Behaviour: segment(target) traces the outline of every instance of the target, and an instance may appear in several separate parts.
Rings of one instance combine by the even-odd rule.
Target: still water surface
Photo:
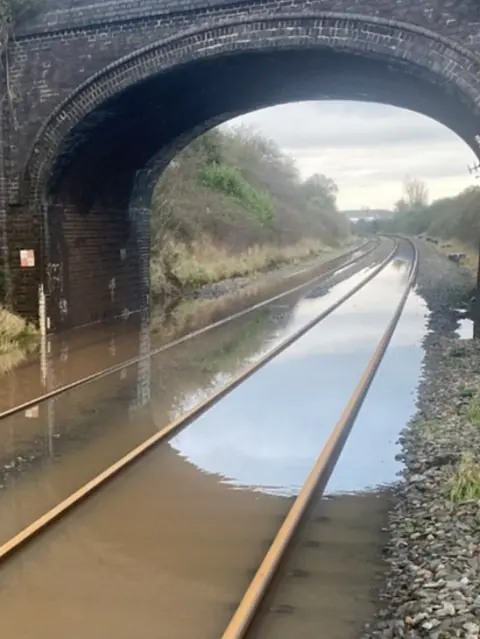
[[[170,442],[161,446],[106,487],[4,565],[0,573],[0,632],[28,639],[99,638],[200,639],[219,636],[261,558],[378,342],[402,293],[407,270],[405,260],[399,259],[335,313]],[[111,390],[103,410],[99,407],[91,422],[102,422],[103,432],[89,439],[81,429],[70,450],[66,445],[52,454],[39,455],[43,465],[32,464],[32,473],[10,474],[10,495],[21,516],[32,515],[32,503],[56,501],[80,479],[82,466],[92,464],[92,440],[105,464],[107,445],[137,429],[143,438],[204,393],[206,378],[211,389],[289,332],[324,303],[313,294],[294,305],[236,329],[236,340],[215,336],[213,358],[211,345],[196,345],[199,350],[153,360],[150,365],[148,402],[139,382],[128,398]],[[246,351],[232,351],[239,334],[246,336]],[[171,392],[183,378],[190,381],[177,394]],[[189,366],[201,377],[184,375]],[[32,491],[36,478],[42,480],[38,492]],[[161,398],[176,397],[167,406]],[[53,436],[59,431],[54,421]]]
[[[129,366],[92,384],[88,384],[39,405],[37,414],[29,410],[3,420],[0,435],[1,466],[0,475],[0,507],[4,515],[0,520],[0,540],[5,540],[56,504],[130,450],[223,385],[249,363],[257,359],[274,345],[312,318],[317,309],[298,320],[291,321],[292,314],[301,296],[297,293],[265,307],[176,346],[134,366]],[[368,274],[371,267],[359,269],[337,285],[325,284],[316,293],[323,296],[321,304],[324,309],[340,297]],[[147,324],[145,336],[139,339],[150,343],[150,331]]]

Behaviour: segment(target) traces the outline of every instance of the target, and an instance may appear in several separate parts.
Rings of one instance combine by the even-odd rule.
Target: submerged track
[[[256,636],[260,636],[258,629],[262,622],[261,616],[269,613],[264,603],[268,593],[271,600],[276,595],[268,591],[281,566],[288,558],[293,542],[297,541],[314,509],[314,502],[319,500],[336,465],[357,416],[389,344],[401,315],[409,293],[415,281],[418,267],[418,258],[415,247],[411,244],[414,254],[414,258],[404,292],[386,329],[355,390],[317,459],[307,479],[274,540],[254,576],[221,639],[242,639],[250,635],[249,631],[253,629]],[[278,582],[274,587],[279,588]]]
[[[172,422],[145,441],[84,485],[76,491],[0,546],[0,561],[4,560],[18,550],[27,542],[43,532],[59,518],[101,487],[123,470],[139,459],[154,447],[187,426],[267,364],[297,341],[315,326],[331,314],[382,271],[393,258],[397,250],[398,241],[394,241],[394,247],[389,255],[364,278],[339,299],[316,317],[269,351],[262,357],[210,397],[196,406],[189,412],[178,420]],[[86,382],[79,382],[75,385],[79,385]],[[65,393],[65,389],[58,391]]]
[[[172,580],[171,596],[175,598],[178,588],[185,598],[184,605],[188,610],[181,615],[189,617],[188,628],[192,629],[192,637],[207,637],[222,636],[222,639],[248,637],[280,637],[277,633],[269,634],[268,619],[272,604],[275,609],[288,612],[289,606],[285,604],[285,600],[277,594],[280,592],[286,571],[289,574],[293,573],[301,578],[305,571],[303,555],[300,558],[298,556],[298,547],[305,548],[305,527],[313,521],[320,521],[318,512],[320,497],[338,459],[401,315],[404,305],[415,278],[417,263],[415,251],[408,278],[403,288],[403,279],[398,280],[402,282],[402,289],[398,289],[399,301],[391,315],[388,312],[388,325],[375,350],[340,418],[331,432],[302,489],[286,515],[282,515],[283,522],[278,531],[278,524],[275,527],[275,537],[263,559],[256,564],[255,576],[240,600],[240,591],[235,596],[235,612],[224,632],[221,630],[227,623],[227,616],[215,634],[199,634],[201,615],[200,596],[198,601],[189,606],[189,596],[194,594],[196,598],[197,586],[201,585],[206,597],[210,591],[215,592],[211,585],[216,580],[208,578],[204,589],[201,579],[184,580],[185,567],[179,569],[178,574],[172,570],[171,576],[168,568],[154,568],[159,554],[166,553],[166,558],[163,561],[165,566],[169,566],[171,561],[179,561],[195,567],[192,570],[196,574],[199,558],[197,555],[191,557],[181,549],[178,554],[168,550],[168,546],[170,538],[180,536],[181,539],[185,536],[185,531],[192,531],[192,535],[197,534],[196,528],[192,529],[184,518],[182,525],[182,516],[179,516],[178,522],[172,522],[172,512],[177,512],[174,510],[168,514],[168,504],[175,505],[175,500],[168,496],[162,499],[161,494],[182,496],[182,488],[175,489],[175,484],[181,482],[174,473],[169,477],[171,452],[162,456],[157,453],[154,456],[146,455],[160,442],[169,440],[190,424],[192,429],[199,429],[195,420],[219,403],[219,406],[224,405],[220,401],[249,378],[256,380],[255,374],[267,364],[290,352],[289,350],[302,343],[302,338],[325,318],[332,314],[332,320],[337,317],[333,313],[371,281],[372,291],[379,288],[373,281],[398,253],[399,245],[406,243],[406,240],[395,240],[395,247],[385,260],[375,267],[365,278],[329,307],[286,339],[266,353],[266,355],[242,372],[207,400],[196,406],[180,419],[173,421],[0,546],[0,590],[3,590],[0,597],[0,617],[3,609],[8,610],[13,600],[15,610],[16,599],[10,600],[7,585],[13,583],[13,593],[16,588],[14,574],[19,581],[15,566],[20,566],[19,571],[25,570],[32,564],[32,555],[35,566],[39,562],[38,575],[44,573],[45,567],[41,567],[45,561],[50,563],[55,574],[55,565],[59,570],[66,558],[61,555],[66,550],[55,550],[60,541],[60,547],[65,546],[58,529],[67,529],[67,542],[70,537],[75,540],[76,535],[72,535],[72,525],[80,536],[74,545],[67,547],[67,553],[78,552],[79,549],[81,555],[86,553],[87,556],[82,558],[82,564],[88,565],[89,555],[93,555],[93,570],[101,570],[103,564],[108,564],[103,554],[96,556],[95,533],[91,540],[90,550],[83,546],[84,535],[87,534],[87,541],[91,529],[88,523],[85,524],[85,512],[95,512],[95,521],[103,516],[109,521],[115,522],[115,517],[120,517],[116,523],[116,527],[125,527],[128,532],[126,539],[132,539],[132,557],[126,546],[123,551],[126,562],[122,558],[121,564],[126,569],[130,565],[130,570],[137,564],[129,563],[133,558],[134,553],[140,553],[139,557],[145,559],[141,547],[146,541],[135,542],[131,527],[141,528],[146,536],[154,534],[153,519],[147,514],[145,519],[135,519],[134,511],[142,490],[148,495],[149,491],[155,502],[162,504],[161,509],[167,507],[167,511],[162,512],[162,520],[167,529],[163,536],[159,535],[154,542],[159,545],[154,546],[152,558],[138,561],[138,569],[145,564],[146,575],[148,573],[147,567],[151,562],[152,575],[162,578],[162,571],[165,571],[167,591],[170,577]],[[212,543],[218,556],[230,566],[229,570],[235,569],[238,575],[238,565],[242,564],[245,570],[245,548],[234,545],[237,533],[234,531],[235,524],[228,524],[225,527],[231,529],[231,539],[222,535],[219,540],[208,541],[208,537],[201,532],[201,521],[198,522],[198,545],[200,550],[203,544],[208,548]],[[152,457],[160,457],[160,466],[164,460],[167,469],[162,473],[162,481],[151,485],[145,479],[135,482],[135,476],[140,475],[140,478],[148,476],[149,471],[142,473],[141,468],[152,467]],[[168,624],[160,630],[162,639],[187,639],[190,635],[185,634],[186,619],[171,629]],[[228,519],[229,515],[225,513],[230,510],[230,518],[235,510],[233,504],[244,498],[230,494],[231,504],[227,507],[226,502],[218,506],[218,511]],[[112,499],[112,492],[115,494],[117,489],[117,481],[111,489],[99,490],[111,480],[121,474],[121,499]],[[198,510],[207,512],[206,519],[210,519],[208,514],[213,505],[214,497],[211,497],[212,503],[208,504],[201,500],[188,502],[194,511],[198,502]],[[307,636],[298,632],[292,622],[288,626],[290,634],[281,635],[286,636]],[[68,575],[49,576],[47,582],[54,580],[60,585]],[[82,584],[81,573],[71,573],[72,583]],[[115,548],[114,534],[111,545],[103,547],[109,558],[110,549]],[[148,628],[143,628],[138,637],[157,636],[157,634],[148,635]],[[113,632],[112,628],[107,630],[107,635],[105,635],[105,630],[100,631],[97,624],[97,636],[109,636],[108,632]],[[44,637],[57,635],[45,634],[45,631],[28,636],[43,638]],[[132,474],[121,472],[130,467],[135,474],[132,482]],[[84,630],[76,629],[75,632],[81,632],[75,636],[86,636]],[[62,523],[58,520],[68,513],[71,515]],[[43,604],[41,594],[37,606],[41,606],[43,616]],[[133,636],[123,628],[121,636]],[[193,484],[188,489],[186,485],[184,490],[191,491],[197,480],[193,479]],[[265,523],[258,522],[259,530],[265,529]],[[252,535],[257,523],[255,519],[252,520]],[[169,533],[169,525],[180,526],[177,532],[173,527]],[[266,397],[265,401],[275,402],[275,397]],[[328,429],[338,414],[336,413],[335,418],[328,421]],[[69,557],[65,566],[67,571],[71,560]],[[96,499],[86,499],[97,492]],[[133,483],[134,489],[123,490]],[[253,511],[249,504],[251,514],[260,506],[255,506]],[[168,543],[163,547],[160,537]],[[152,592],[155,592],[154,582],[151,582]],[[52,593],[46,589],[47,595],[51,599]],[[132,468],[134,462],[144,459]],[[26,578],[26,587],[29,587],[29,578]],[[70,599],[68,601],[75,606],[75,600]],[[199,626],[197,629],[195,619],[198,618]],[[166,600],[171,595],[165,591]],[[176,508],[182,508],[180,500]],[[85,508],[77,508],[83,502]],[[221,538],[225,546],[219,546]],[[162,446],[159,451],[170,448]],[[120,589],[117,594],[121,602]],[[126,521],[132,516],[133,522]],[[184,510],[188,513],[187,503]],[[342,405],[348,395],[345,394]],[[158,468],[158,459],[154,465]],[[22,556],[25,556],[25,562],[22,562]],[[315,278],[316,283],[322,278]],[[191,543],[184,548],[191,548]],[[357,373],[353,379],[358,380]],[[245,588],[246,580],[241,587]],[[368,351],[369,357],[373,349]],[[52,552],[58,553],[52,556],[50,554]],[[388,270],[394,272],[391,266]],[[386,319],[381,329],[386,325]],[[215,597],[221,597],[219,592]],[[81,601],[79,610],[83,607]],[[32,543],[36,539],[39,543]],[[178,583],[178,576],[182,577]],[[63,602],[59,602],[60,609]],[[41,548],[38,554],[37,547]],[[239,541],[244,542],[240,536]],[[115,506],[119,509],[116,513]],[[138,539],[143,539],[141,534]],[[112,597],[111,601],[117,601]],[[128,614],[128,610],[122,611]]]
[[[0,412],[0,420],[6,418],[89,383],[95,382],[103,378],[155,356],[208,332],[276,302],[294,293],[305,291],[327,280],[338,272],[343,270],[359,262],[373,252],[379,246],[379,242],[371,241],[332,260],[332,263],[346,258],[346,261],[312,278],[305,282],[210,324],[187,334],[150,351],[91,374],[59,387]]]

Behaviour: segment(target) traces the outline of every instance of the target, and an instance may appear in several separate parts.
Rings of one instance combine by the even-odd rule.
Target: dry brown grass
[[[207,236],[195,241],[189,246],[178,244],[177,249],[178,258],[174,270],[176,276],[184,286],[199,286],[235,277],[247,276],[287,263],[294,263],[333,249],[318,240],[311,240],[305,239],[293,245],[287,246],[277,246],[269,244],[255,245],[237,254],[231,252],[227,248],[215,245]]]
[[[447,240],[438,239],[438,244],[434,245],[442,254],[447,255],[450,253],[465,253],[465,258],[462,260],[461,265],[468,269],[476,276],[478,261],[478,254],[474,247],[454,238]]]
[[[18,349],[22,350],[37,340],[38,333],[35,327],[28,323],[22,318],[14,314],[0,306],[0,354],[10,353]]]
[[[454,503],[461,503],[465,501],[480,499],[480,464],[472,452],[466,452],[462,457],[449,483],[448,492],[450,500]]]
[[[6,374],[15,368],[25,360],[27,356],[28,351],[24,349],[17,348],[6,353],[0,353],[0,375]]]

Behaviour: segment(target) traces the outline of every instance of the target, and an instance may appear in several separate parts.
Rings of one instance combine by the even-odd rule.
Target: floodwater
[[[343,408],[386,327],[406,283],[407,263],[401,256],[345,304],[169,442],[158,447],[2,565],[0,573],[0,632],[25,639],[88,638],[191,639],[218,638],[299,488]],[[121,379],[120,372],[93,404],[90,395],[56,400],[49,431],[39,428],[43,449],[17,473],[8,474],[0,506],[19,527],[35,514],[36,507],[63,499],[86,473],[120,455],[123,446],[145,438],[177,414],[181,414],[284,336],[322,310],[328,295],[338,295],[338,286],[323,295],[321,290],[276,311],[246,316],[203,339],[153,358],[142,374],[149,379]],[[70,415],[83,407],[91,407],[80,426]],[[13,441],[29,447],[18,433]],[[10,534],[2,519],[2,536]]]
[[[382,272],[372,284],[368,285],[294,345],[280,355],[217,405],[172,439],[171,443],[184,457],[204,471],[217,474],[232,486],[243,486],[267,493],[293,496],[298,493],[320,449],[349,399],[381,336],[402,293],[408,277],[409,261],[398,259]],[[291,324],[300,324],[301,320],[321,310],[323,302],[310,295],[295,307]],[[385,403],[381,402],[383,414],[379,414],[375,400],[373,413],[378,420],[385,416]],[[393,393],[392,377],[386,377],[382,384]],[[346,475],[350,477],[350,465],[345,464]],[[402,383],[411,381],[406,374]],[[391,452],[389,448],[384,455],[388,458]],[[265,401],[273,397],[275,401]]]
[[[191,300],[173,307],[155,310],[147,321],[143,316],[134,315],[122,321],[98,324],[54,336],[41,344],[39,353],[33,352],[9,374],[3,376],[0,388],[0,412],[21,404],[50,391],[135,357],[147,350],[158,348],[218,320],[245,309],[258,302],[286,291],[324,273],[334,267],[340,267],[350,259],[362,253],[364,249],[348,256],[328,254],[306,267],[289,267],[277,275],[273,273],[246,287],[216,300]],[[7,370],[11,356],[0,356],[0,371]],[[383,254],[389,244],[385,243],[375,254]],[[148,341],[144,338],[148,321]]]
[[[474,321],[468,318],[463,318],[458,320],[458,327],[456,333],[460,339],[464,340],[465,339],[472,339],[474,332]]]
[[[362,627],[372,619],[378,604],[378,592],[385,570],[382,551],[387,540],[385,530],[390,502],[389,486],[396,481],[403,465],[394,459],[400,448],[398,438],[402,429],[415,413],[416,388],[420,378],[423,355],[422,341],[427,331],[428,309],[422,298],[412,291],[383,360],[340,458],[327,485],[324,497],[317,500],[311,508],[307,521],[298,535],[282,566],[271,595],[263,607],[258,622],[248,637],[266,639],[316,639],[323,636],[332,639],[348,639],[361,635]]]
[[[153,434],[212,394],[252,362],[309,320],[317,309],[292,323],[291,318],[301,294],[295,292],[268,306],[243,316],[132,366],[128,366],[94,383],[84,385],[25,411],[2,420],[0,432],[0,508],[3,515],[0,521],[0,544],[12,536]],[[356,266],[350,276],[336,285],[323,284],[321,307],[326,308],[362,280],[389,249],[388,245],[368,260],[373,262],[369,267]],[[141,353],[151,343],[149,326],[138,338]]]

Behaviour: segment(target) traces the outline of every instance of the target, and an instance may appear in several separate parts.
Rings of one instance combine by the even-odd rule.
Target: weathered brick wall
[[[20,30],[11,51],[11,88],[17,93],[16,106],[18,118],[22,123],[16,161],[21,164],[33,136],[53,108],[77,86],[107,65],[136,50],[180,32],[206,24],[210,25],[227,20],[253,16],[334,11],[340,14],[356,13],[366,16],[375,16],[422,26],[475,50],[480,42],[480,4],[474,0],[464,0],[455,3],[448,0],[432,0],[419,2],[415,0],[320,0],[310,2],[283,0],[238,3],[220,2],[202,9],[202,2],[179,2],[164,4],[145,0],[141,2],[115,2],[90,4],[85,8],[77,8],[46,13]]]
[[[204,0],[144,0],[140,2],[133,0],[98,2],[94,3],[89,0],[47,0],[45,12],[25,26],[24,31],[41,33],[49,30],[107,24],[138,20],[174,25],[177,29],[224,16],[269,12],[270,16],[274,10],[285,14],[292,10],[305,12],[326,11],[355,14],[400,21],[421,26],[469,46],[476,47],[480,41],[480,8],[477,0],[308,0],[297,4],[288,0],[273,3],[266,0],[243,2],[227,0],[215,0],[207,4]]]
[[[8,264],[6,215],[7,213],[7,202],[5,166],[5,160],[4,158],[7,145],[6,134],[6,120],[3,114],[5,106],[5,99],[0,99],[0,303],[6,301],[6,287],[7,282],[6,265]],[[5,96],[6,92],[4,76],[0,72],[0,96]]]
[[[47,277],[48,290],[56,302],[50,306],[51,322],[55,327],[72,325],[72,317],[75,325],[82,325],[120,315],[125,312],[138,309],[140,304],[137,270],[131,266],[136,264],[136,247],[132,240],[133,236],[129,231],[129,224],[115,211],[101,210],[92,210],[88,216],[81,215],[73,208],[59,206],[51,211],[50,217],[55,219],[55,227],[50,228],[51,235],[57,239],[57,245],[51,249]]]
[[[145,266],[148,262],[148,231],[143,206],[129,211],[128,191],[152,156],[194,129],[201,130],[205,120],[221,119],[225,114],[275,103],[277,89],[272,85],[268,93],[255,83],[252,66],[239,91],[232,85],[226,98],[219,93],[229,82],[228,72],[219,68],[186,79],[182,66],[192,60],[203,61],[215,54],[249,53],[269,46],[272,50],[307,49],[313,45],[352,53],[372,60],[389,61],[425,80],[424,86],[445,89],[445,100],[422,97],[422,110],[443,121],[473,145],[480,102],[480,66],[476,53],[480,40],[480,4],[475,0],[306,0],[261,0],[257,2],[216,2],[206,5],[202,0],[159,3],[153,0],[92,3],[74,0],[68,5],[50,0],[46,11],[20,29],[9,51],[9,74],[15,124],[4,116],[0,153],[0,232],[6,217],[15,306],[24,314],[36,317],[38,284],[45,283],[51,323],[54,328],[87,322],[138,307],[145,294]],[[35,269],[21,270],[18,264],[19,248],[35,248],[38,257]],[[137,84],[168,70],[170,84],[160,76],[156,88],[135,94]],[[310,87],[304,97],[354,96],[354,89],[347,86],[314,96]],[[391,88],[393,103],[420,108],[420,97],[404,99]],[[284,64],[278,69],[271,68],[263,83],[273,76],[280,87]],[[59,175],[54,188],[47,189],[54,166]],[[183,82],[183,93],[175,93],[178,82]],[[372,88],[371,99],[383,97]],[[304,72],[301,66],[291,80]],[[362,21],[357,14],[371,17]],[[110,173],[102,182],[102,172]],[[142,119],[143,130],[135,120]]]

